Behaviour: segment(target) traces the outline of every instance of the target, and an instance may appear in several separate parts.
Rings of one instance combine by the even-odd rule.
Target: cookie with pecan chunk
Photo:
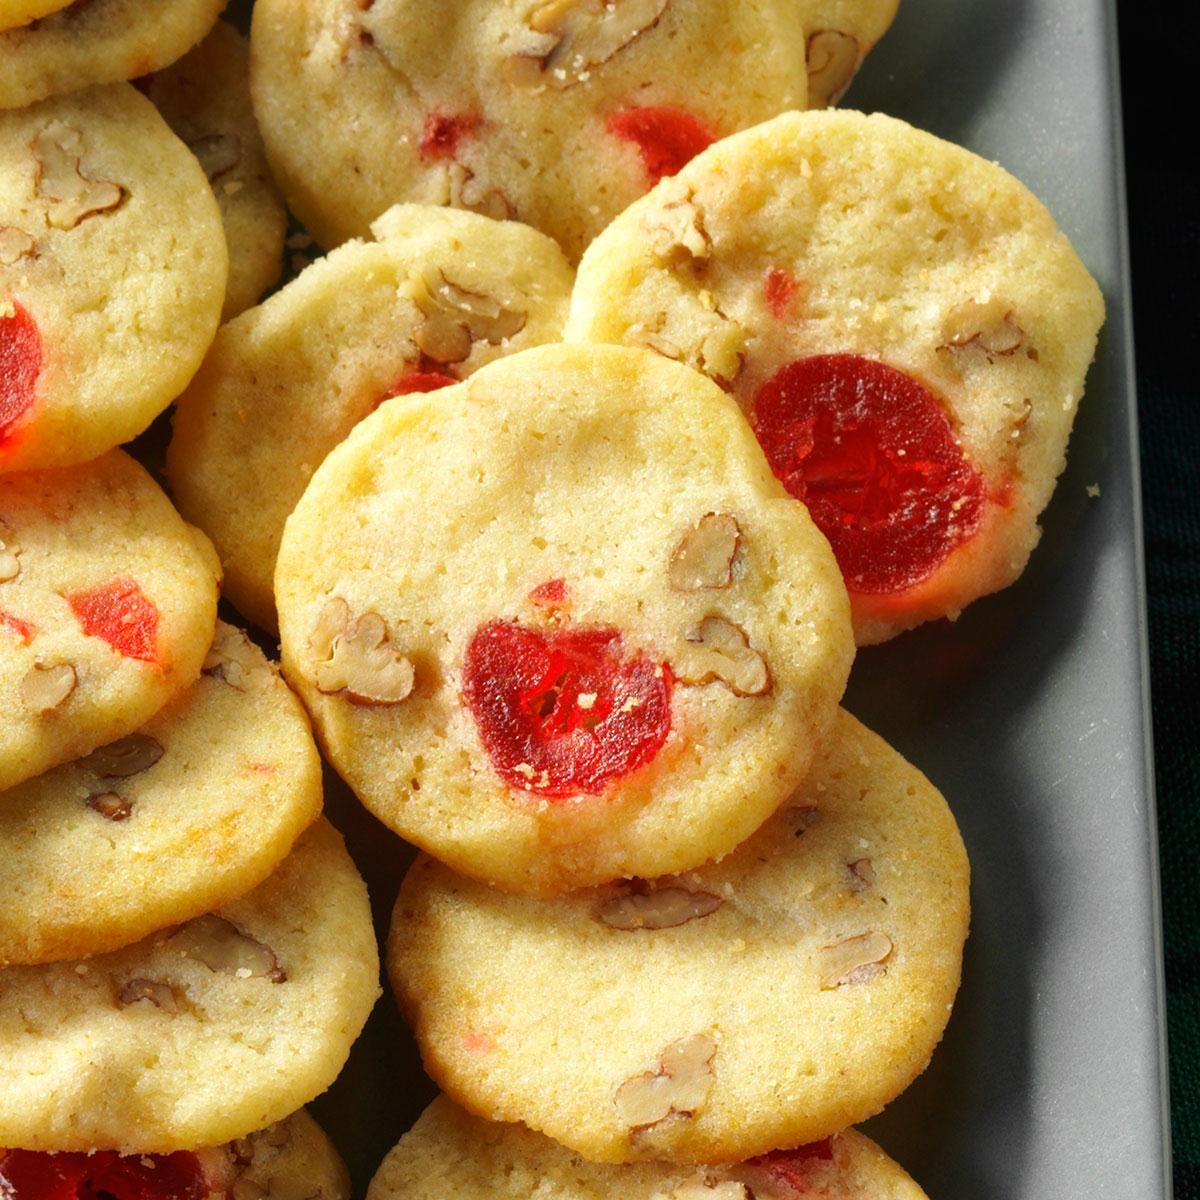
[[[252,89],[272,165],[290,205],[326,247],[365,233],[369,222],[395,201],[451,205],[530,224],[558,240],[572,259],[626,205],[714,140],[790,108],[826,104],[841,91],[894,15],[897,0],[523,0],[376,0],[368,5],[349,0],[258,0],[252,26]]]
[[[0,790],[133,732],[197,679],[215,628],[218,566],[208,539],[183,521],[144,469],[119,450],[76,467],[0,475],[0,713]]]
[[[234,903],[115,952],[78,961],[0,968],[0,1078],[0,1146],[39,1150],[113,1150],[134,1154],[163,1153],[223,1144],[285,1117],[326,1089],[336,1077],[378,994],[378,958],[365,887],[333,826],[321,820],[302,835],[289,855],[265,882]]]
[[[332,763],[383,823],[467,873],[519,891],[554,892],[622,876],[684,869],[729,851],[762,822],[798,783],[834,714],[852,656],[845,592],[825,540],[777,484],[733,401],[696,373],[644,351],[555,345],[505,357],[444,392],[393,398],[360,424],[317,471],[286,526],[275,576],[285,671],[306,703]]]
[[[884,115],[790,113],[712,148],[619,217],[585,255],[573,297],[567,340],[639,345],[689,364],[722,383],[742,404],[778,477],[808,508],[834,548],[849,588],[859,643],[877,642],[924,621],[955,615],[972,600],[1012,583],[1021,572],[1039,536],[1038,518],[1052,495],[1105,308],[1098,287],[1046,209],[1002,167]]]
[[[227,260],[218,207],[199,164],[145,98],[127,84],[87,90],[0,115],[0,473],[87,461],[139,434],[186,385],[216,331],[225,288]]]
[[[472,1116],[440,1096],[385,1158],[370,1185],[366,1200],[442,1200],[449,1194],[460,1200],[655,1200],[799,1200],[804,1197],[844,1200],[927,1200],[921,1188],[871,1140],[853,1129],[793,1150],[778,1151],[747,1162],[694,1167],[633,1163],[616,1165],[587,1162],[559,1144],[520,1125],[491,1123]]]
[[[167,462],[172,488],[183,512],[212,535],[224,565],[226,594],[248,618],[271,630],[276,624],[272,579],[283,525],[324,457],[386,397],[450,385],[503,354],[559,339],[573,275],[556,243],[523,225],[493,221],[475,214],[409,205],[395,207],[374,224],[376,240],[345,245],[311,266],[261,306],[222,328],[200,371],[179,400]]]
[[[411,868],[396,902],[386,961],[400,1005],[412,1021],[428,1071],[447,1093],[473,1111],[500,1121],[521,1121],[595,1161],[732,1162],[825,1138],[876,1113],[923,1071],[945,1027],[958,986],[968,921],[968,863],[953,815],[931,783],[844,711],[804,784],[755,835],[720,862],[668,878],[623,881],[551,901],[508,895],[458,876],[425,856]]]

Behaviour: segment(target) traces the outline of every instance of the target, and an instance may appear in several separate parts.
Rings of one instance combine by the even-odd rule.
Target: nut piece
[[[604,63],[657,23],[671,0],[548,0],[534,10],[529,20],[530,37],[527,52],[508,57],[501,66],[502,77],[511,86],[524,89],[539,89],[548,86],[561,89],[586,81],[592,69]]]
[[[874,887],[876,877],[871,858],[861,858],[848,864],[848,870],[852,878],[852,886],[859,891]]]
[[[685,362],[727,390],[731,389],[744,366],[746,337],[743,327],[720,310],[707,292],[702,291],[698,297],[682,292],[679,302],[657,314],[652,324],[639,322],[629,325],[623,338],[625,344],[645,347],[676,361]]]
[[[121,822],[127,819],[131,815],[132,803],[124,797],[113,791],[102,791],[88,796],[87,801],[88,806],[110,821]]]
[[[807,42],[806,63],[808,78],[808,108],[815,109],[829,107],[841,99],[861,64],[863,55],[860,45],[853,36],[834,30],[824,30],[810,35]]]
[[[619,1119],[632,1129],[642,1129],[655,1124],[674,1114],[691,1116],[703,1106],[711,1089],[713,1078],[712,1062],[717,1052],[717,1045],[713,1038],[705,1034],[697,1034],[671,1043],[662,1051],[657,1071],[642,1073],[627,1080],[618,1087],[615,1094],[615,1102]]]
[[[527,314],[522,311],[506,308],[491,296],[470,291],[453,282],[441,271],[424,270],[413,273],[410,280],[412,298],[424,318],[414,334],[416,344],[425,356],[439,364],[458,363],[468,358],[474,341],[485,340],[492,345],[498,345],[520,332],[526,324]]]
[[[137,978],[129,981],[121,988],[117,1000],[118,1005],[123,1008],[144,1001],[148,1001],[169,1014],[174,1016],[178,1011],[178,1004],[174,991],[169,984],[142,978]]]
[[[693,260],[707,260],[711,255],[712,241],[704,223],[704,212],[694,199],[694,190],[676,177],[660,187],[660,201],[647,209],[642,216],[642,226],[648,236],[648,243],[654,255],[667,262],[682,252]]]
[[[202,665],[202,674],[219,679],[230,687],[241,692],[247,691],[253,675],[260,673],[270,674],[270,670],[242,631],[229,627],[221,627]]]
[[[18,576],[21,570],[19,559],[21,549],[11,532],[4,522],[0,520],[0,583],[6,582]]]
[[[104,779],[126,778],[146,770],[160,760],[165,749],[154,737],[140,733],[135,733],[98,749],[79,761],[78,766]]]
[[[893,944],[887,935],[874,931],[842,939],[821,948],[818,953],[822,990],[832,990],[841,986],[863,983],[886,972],[884,961],[892,952]]]
[[[947,313],[942,326],[943,344],[937,349],[949,352],[958,352],[970,349],[981,349],[990,361],[997,357],[1011,355],[1024,345],[1026,335],[1013,318],[1013,306],[1002,298],[990,295],[985,299],[970,299],[958,305]]]
[[[231,922],[215,915],[209,914],[190,921],[168,939],[168,943],[182,954],[199,961],[213,971],[243,978],[266,978],[276,983],[284,982],[287,978],[274,953],[269,947],[249,936]]]
[[[221,175],[233,169],[239,163],[242,153],[240,139],[234,134],[218,132],[202,136],[188,142],[188,147],[199,161],[209,181],[213,182]]]
[[[21,689],[23,703],[37,714],[45,714],[60,708],[75,691],[77,684],[77,675],[74,667],[69,664],[46,665],[36,662],[23,677]]]
[[[14,226],[0,226],[0,264],[5,266],[15,264],[19,259],[32,255],[35,248],[35,241],[28,233]]]
[[[599,906],[597,917],[603,924],[618,930],[658,930],[676,927],[713,913],[723,902],[722,897],[703,891],[693,891],[675,885],[653,890],[633,890],[634,885],[626,884]]]
[[[471,169],[458,162],[451,162],[447,169],[448,203],[455,207],[466,209],[497,220],[513,219],[516,215],[516,209],[503,191],[497,187],[488,187],[486,183],[477,179]]]
[[[39,192],[53,202],[48,209],[48,221],[52,227],[62,230],[72,230],[85,219],[117,207],[125,195],[125,190],[116,183],[91,179],[83,174],[80,168],[83,141],[81,132],[60,122],[54,122],[38,133],[33,142],[33,151],[38,163],[36,181]]]
[[[751,1194],[745,1184],[734,1180],[710,1181],[702,1177],[697,1179],[687,1181],[676,1188],[670,1195],[669,1200],[750,1200]]]
[[[812,805],[797,805],[786,808],[783,814],[783,818],[793,837],[801,837],[807,830],[817,823],[819,816],[819,808]]]
[[[721,682],[737,695],[745,697],[767,694],[771,687],[770,673],[762,656],[749,645],[747,636],[742,629],[720,616],[708,616],[703,619],[697,629],[690,632],[671,664],[675,677],[686,685],[698,686],[712,682]]]
[[[352,623],[349,607],[342,598],[333,598],[322,609],[308,642],[317,689],[324,694],[340,694],[356,704],[391,705],[404,701],[413,691],[415,675],[413,664],[388,641],[386,623],[378,613],[367,612]]]
[[[736,518],[730,514],[709,512],[685,532],[672,554],[669,563],[669,581],[672,589],[678,591],[729,588],[733,580],[732,565],[739,546],[741,531]]]

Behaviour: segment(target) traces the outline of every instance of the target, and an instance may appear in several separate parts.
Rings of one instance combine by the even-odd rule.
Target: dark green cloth
[[[1148,583],[1153,713],[1164,915],[1175,1188],[1178,1200],[1200,1200],[1200,870],[1200,721],[1200,302],[1200,196],[1196,48],[1200,41],[1200,18],[1194,5],[1150,5],[1120,0],[1120,27]]]

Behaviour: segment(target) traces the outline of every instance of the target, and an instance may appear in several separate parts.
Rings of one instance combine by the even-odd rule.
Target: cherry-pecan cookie
[[[4,792],[0,801],[0,965],[86,956],[118,948],[161,928],[198,916],[242,895],[264,880],[322,808],[321,764],[302,707],[260,651],[237,630],[221,623],[199,680],[137,732]]]
[[[229,274],[221,320],[226,321],[257,302],[262,293],[279,278],[287,219],[284,205],[269,174],[262,143],[251,108],[248,77],[248,44],[246,38],[227,22],[220,20],[206,39],[170,68],[138,80],[138,86],[147,94],[172,128],[199,160],[218,200],[229,253]]]
[[[48,16],[0,33],[0,109],[23,107],[52,96],[75,92],[91,85],[126,81],[166,67],[199,42],[210,30],[227,0],[159,0],[151,9],[141,0],[77,0],[62,6],[47,0],[16,0],[18,8],[31,13],[35,4]]]
[[[333,826],[322,820],[310,828],[267,881],[238,901],[113,953],[76,961],[0,968],[0,1146],[33,1150],[116,1150],[126,1153],[166,1153],[225,1143],[281,1119],[326,1089],[336,1077],[378,994],[378,958],[365,887]]]
[[[106,1197],[110,1200],[266,1200],[349,1200],[350,1189],[347,1169],[324,1132],[304,1109],[285,1119],[220,1146],[177,1151],[168,1155],[120,1155],[113,1151],[60,1153],[0,1148],[0,1192],[9,1200],[46,1200],[50,1197]]]
[[[368,1188],[367,1200],[587,1200],[803,1200],[927,1200],[921,1188],[870,1139],[851,1129],[798,1149],[773,1152],[745,1162],[692,1167],[652,1163],[600,1164],[588,1162],[554,1141],[519,1125],[491,1123],[466,1113],[445,1097],[438,1097],[385,1158]]]
[[[857,640],[873,643],[926,620],[955,615],[970,601],[1016,580],[1039,537],[1038,520],[1057,479],[1105,307],[1099,289],[1050,215],[1023,185],[997,165],[885,116],[833,112],[789,114],[715,146],[626,212],[592,245],[581,266],[566,338],[641,346],[689,364],[721,382],[742,404],[776,473],[830,539],[850,589]]]
[[[0,476],[0,750],[0,790],[132,733],[195,680],[214,637],[218,564],[207,539],[183,521],[145,470],[120,450],[80,466]]]
[[[128,84],[113,84],[0,114],[0,473],[90,460],[141,432],[189,381],[216,331],[225,288],[227,258],[218,208],[200,165],[147,100]]]
[[[701,375],[646,351],[557,345],[537,348],[494,362],[452,389],[391,399],[358,426],[317,471],[285,529],[276,576],[284,671],[301,693],[332,763],[383,823],[465,872],[515,890],[549,893],[624,876],[682,870],[729,851],[755,829],[797,785],[834,715],[853,655],[847,601],[829,546],[775,479],[734,402]]]
[[[251,38],[253,99],[273,167],[290,205],[326,248],[365,232],[370,221],[395,201],[448,205],[527,222],[558,240],[573,260],[622,208],[715,139],[791,108],[826,104],[841,90],[895,14],[894,0],[508,0],[258,0]]]
[[[667,878],[625,881],[551,900],[508,895],[456,875],[427,856],[416,860],[396,902],[388,951],[388,973],[434,1079],[461,1104],[496,1121],[522,1121],[595,1161],[731,1162],[822,1139],[876,1113],[923,1071],[945,1027],[959,982],[968,918],[968,862],[954,819],[935,787],[880,739],[844,713],[803,785],[757,833],[719,863]]]
[[[179,401],[167,463],[173,491],[182,511],[213,537],[225,569],[225,592],[242,613],[264,628],[275,629],[274,566],[283,526],[317,466],[356,424],[388,396],[443,387],[506,353],[559,339],[574,275],[555,242],[530,228],[459,211],[406,205],[393,208],[373,225],[377,241],[348,243],[314,264],[264,304],[222,328],[200,371]]]

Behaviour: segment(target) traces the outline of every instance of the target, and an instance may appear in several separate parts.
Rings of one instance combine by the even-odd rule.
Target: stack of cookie
[[[126,0],[0,0],[0,239],[0,689],[9,718],[0,734],[0,1195],[341,1197],[348,1188],[338,1157],[301,1107],[332,1083],[377,994],[378,955],[362,880],[321,810],[320,748],[381,823],[424,852],[400,885],[387,946],[388,975],[433,1079],[446,1091],[378,1169],[371,1200],[472,1196],[786,1200],[806,1194],[920,1200],[920,1187],[853,1126],[882,1109],[927,1066],[957,993],[969,915],[967,857],[949,806],[927,779],[839,707],[856,648],[958,611],[1021,574],[1058,474],[1104,309],[1094,283],[1042,205],[999,167],[886,117],[826,111],[894,16],[896,0],[454,0],[257,0],[249,47],[209,0],[179,0],[152,22]],[[119,449],[177,399],[166,473],[185,523],[143,468]],[[256,307],[279,273],[286,214],[271,177],[326,254]],[[280,646],[283,678],[256,644],[215,617],[219,578],[229,603]]]

